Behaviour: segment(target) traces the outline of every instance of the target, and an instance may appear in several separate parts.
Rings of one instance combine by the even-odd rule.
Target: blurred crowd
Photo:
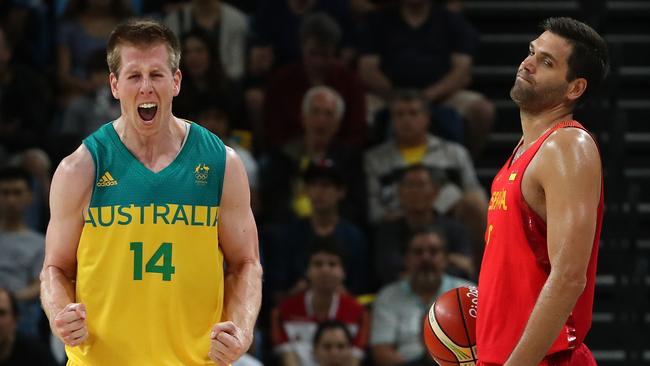
[[[409,0],[259,0],[236,1],[204,0],[180,1],[126,0],[0,0],[0,365],[50,365],[65,362],[60,344],[53,340],[38,301],[51,176],[59,161],[76,149],[86,136],[120,115],[120,105],[110,92],[105,50],[107,37],[116,25],[132,15],[159,18],[177,34],[182,43],[182,87],[173,104],[174,115],[205,126],[238,152],[247,169],[259,233],[264,273],[264,299],[256,341],[246,364],[313,365],[430,365],[420,335],[423,315],[436,296],[451,288],[476,280],[482,250],[487,197],[473,166],[480,157],[496,114],[493,103],[471,88],[472,61],[478,47],[478,33],[463,16],[461,1]]]

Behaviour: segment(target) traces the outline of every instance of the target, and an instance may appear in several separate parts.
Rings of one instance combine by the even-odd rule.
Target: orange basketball
[[[423,329],[424,342],[430,354],[440,366],[474,366],[477,362],[475,327],[476,321],[478,297],[478,291],[476,287],[460,287],[451,290],[440,296],[431,306],[428,313],[424,320]]]

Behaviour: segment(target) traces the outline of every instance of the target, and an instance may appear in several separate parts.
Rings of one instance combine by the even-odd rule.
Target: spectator
[[[179,94],[174,100],[174,114],[196,118],[196,111],[205,107],[202,103],[218,103],[221,109],[227,113],[231,127],[240,127],[245,113],[242,94],[238,85],[228,78],[219,61],[219,51],[212,42],[208,33],[201,29],[194,29],[182,37],[182,54],[180,67],[183,77],[183,86]]]
[[[26,335],[34,337],[38,335],[38,324],[42,313],[38,302],[40,289],[39,273],[42,266],[44,255],[44,236],[28,228],[25,221],[25,213],[32,200],[32,183],[30,175],[22,168],[8,167],[0,170],[0,250],[3,254],[0,258],[0,287],[6,288],[13,292],[19,302],[20,309],[23,314],[19,326],[19,331]]]
[[[10,153],[16,152],[39,143],[41,138],[45,138],[43,131],[47,130],[51,109],[51,91],[44,78],[14,60],[13,55],[13,49],[6,36],[4,28],[0,25],[0,144]]]
[[[272,221],[281,222],[294,217],[308,217],[312,212],[301,178],[310,161],[317,161],[330,158],[344,174],[344,180],[346,195],[340,206],[342,215],[356,223],[365,222],[365,189],[360,154],[357,150],[334,139],[336,135],[346,108],[344,101],[336,91],[326,86],[318,86],[310,89],[304,95],[302,105],[302,121],[305,132],[303,136],[286,144],[280,149],[274,149],[262,159],[261,166],[264,178],[262,196],[265,216]]]
[[[57,51],[58,79],[63,92],[64,106],[70,101],[70,97],[93,92],[95,86],[86,72],[86,66],[92,54],[105,49],[109,34],[116,25],[130,15],[130,9],[126,0],[69,0],[65,13],[58,28],[57,39]]]
[[[38,148],[31,148],[14,155],[10,161],[11,165],[20,166],[28,172],[32,179],[32,200],[25,213],[25,224],[32,230],[42,233],[44,233],[49,219],[49,202],[51,179],[51,169],[52,163],[50,157],[42,150]]]
[[[60,133],[62,135],[73,137],[80,143],[82,138],[85,138],[104,124],[113,120],[120,116],[121,113],[119,103],[113,96],[108,81],[108,69],[106,61],[106,55],[104,50],[98,50],[91,55],[88,60],[86,70],[89,82],[92,84],[92,90],[73,99],[64,112],[63,121]]]
[[[337,91],[344,100],[346,107],[337,136],[346,143],[362,149],[365,140],[366,126],[365,95],[360,81],[355,73],[339,62],[336,53],[337,45],[341,36],[341,30],[335,20],[323,13],[316,13],[306,16],[300,29],[300,35],[302,55],[301,59],[281,68],[274,73],[267,87],[264,112],[264,125],[267,144],[275,148],[303,134],[300,115],[300,105],[304,94],[311,86],[326,85]]]
[[[357,364],[352,353],[352,348],[353,338],[345,324],[335,320],[320,323],[314,336],[313,347],[314,359],[319,366],[351,366]]]
[[[0,1],[0,22],[4,29],[6,41],[11,45],[12,49],[13,58],[16,62],[35,70],[49,67],[52,63],[52,43],[50,38],[51,28],[48,11],[50,2],[43,0],[36,0],[22,1],[11,0],[7,1]]]
[[[420,90],[426,98],[427,102],[432,103],[434,116],[439,120],[436,126],[443,137],[462,143],[467,135],[466,142],[473,154],[477,156],[486,139],[494,118],[494,106],[483,95],[464,89],[471,84],[472,55],[476,44],[476,33],[459,12],[451,12],[443,4],[430,0],[400,0],[398,6],[378,12],[368,20],[367,29],[362,55],[359,62],[360,75],[371,93],[382,98],[387,98],[394,89],[405,88],[412,88]],[[466,135],[461,124],[448,113],[448,106],[459,113],[466,123]]]
[[[404,256],[408,276],[381,289],[373,305],[370,345],[375,365],[380,366],[398,365],[407,363],[411,365],[431,365],[426,353],[421,334],[423,318],[433,301],[444,292],[467,284],[465,280],[445,274],[448,258],[444,234],[441,229],[430,227],[415,233],[409,243]]]
[[[380,221],[393,219],[401,215],[397,193],[397,182],[400,170],[410,165],[421,164],[432,170],[433,173],[444,178],[444,183],[434,202],[434,207],[438,213],[449,214],[457,218],[473,230],[480,227],[484,230],[485,213],[488,209],[485,194],[481,188],[468,152],[463,146],[426,133],[429,120],[426,104],[419,92],[411,90],[397,92],[391,104],[391,116],[394,133],[393,139],[368,151],[365,156],[365,168],[367,176],[370,220],[375,223]]]
[[[171,13],[165,18],[164,23],[180,38],[193,30],[200,29],[208,36],[210,47],[216,49],[218,57],[215,61],[220,63],[225,73],[231,80],[238,81],[242,79],[245,69],[245,48],[249,30],[247,16],[236,8],[219,0],[193,0],[177,10]]]
[[[50,353],[40,342],[34,339],[22,336],[16,332],[19,315],[19,311],[17,306],[17,302],[12,293],[5,288],[0,287],[0,365],[7,366],[53,366],[55,363]]]
[[[360,229],[339,215],[339,203],[345,195],[345,188],[342,174],[330,159],[311,163],[304,174],[305,190],[312,209],[312,215],[275,228],[267,245],[271,269],[268,276],[276,304],[288,293],[294,293],[305,290],[308,285],[304,278],[310,251],[313,245],[320,240],[333,240],[341,245],[344,269],[348,275],[344,282],[347,290],[355,294],[361,294],[367,290],[367,262],[368,250],[365,236]]]
[[[401,173],[398,190],[400,206],[404,215],[395,220],[380,222],[373,231],[374,235],[373,248],[374,270],[374,279],[380,287],[397,280],[403,274],[404,268],[403,253],[410,237],[417,231],[430,226],[437,226],[444,232],[447,242],[449,265],[446,272],[466,278],[472,278],[476,275],[472,260],[473,252],[470,237],[464,225],[452,218],[447,217],[436,212],[432,207],[441,186],[438,178],[433,176],[431,170],[422,165],[411,165]]]
[[[250,122],[254,129],[256,135],[263,135],[262,121],[265,95],[263,87],[267,82],[271,71],[299,60],[301,52],[300,48],[301,44],[299,30],[305,16],[315,12],[322,12],[332,17],[342,29],[342,37],[343,47],[340,53],[344,63],[351,62],[355,52],[352,46],[352,22],[350,17],[348,0],[261,0],[258,5],[252,20],[252,36],[248,67],[249,77],[245,94],[246,103]]]
[[[309,264],[306,274],[310,287],[305,291],[289,298],[282,302],[278,308],[274,309],[272,316],[272,337],[275,350],[281,355],[282,365],[299,365],[304,366],[315,365],[312,350],[314,335],[318,324],[328,320],[335,319],[345,324],[354,337],[354,347],[353,354],[356,361],[353,365],[358,365],[363,356],[363,350],[366,344],[369,324],[368,316],[363,306],[357,302],[355,298],[344,291],[343,284],[345,273],[342,263],[342,254],[333,242],[324,242],[314,246],[309,257]]]

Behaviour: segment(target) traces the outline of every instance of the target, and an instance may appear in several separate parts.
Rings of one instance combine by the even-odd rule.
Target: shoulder
[[[399,303],[403,300],[406,295],[405,286],[405,280],[400,280],[395,282],[391,283],[380,289],[375,301],[375,304],[383,304],[389,306],[392,304]]]
[[[586,131],[580,128],[560,128],[552,133],[543,144],[540,148],[535,160],[539,160],[536,165],[544,171],[551,169],[555,170],[560,169],[566,173],[573,171],[580,171],[584,168],[599,169],[601,164],[599,150],[593,137]]]
[[[280,303],[279,307],[281,314],[293,314],[302,312],[305,307],[305,293],[301,291],[301,293],[293,295],[287,298]]]
[[[50,200],[52,204],[57,206],[82,208],[86,205],[93,188],[95,177],[95,168],[93,160],[90,153],[86,147],[82,144],[75,152],[63,159],[57,168],[52,179]]]
[[[245,14],[241,11],[235,7],[225,3],[220,4],[224,15],[224,19],[230,22],[231,24],[241,26],[247,29],[247,18]]]
[[[94,170],[95,170],[94,162],[90,153],[86,146],[82,144],[74,152],[63,159],[57,168],[54,175],[54,179],[69,181],[81,180],[82,182],[93,179],[95,174]]]
[[[368,150],[364,155],[367,164],[368,163],[380,162],[387,156],[392,156],[397,154],[397,150],[393,141],[388,141]]]

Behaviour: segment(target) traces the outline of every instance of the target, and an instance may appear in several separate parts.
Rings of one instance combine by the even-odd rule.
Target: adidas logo
[[[118,184],[118,181],[113,178],[111,174],[107,171],[104,174],[97,183],[96,185],[99,187],[104,187],[113,186]]]

